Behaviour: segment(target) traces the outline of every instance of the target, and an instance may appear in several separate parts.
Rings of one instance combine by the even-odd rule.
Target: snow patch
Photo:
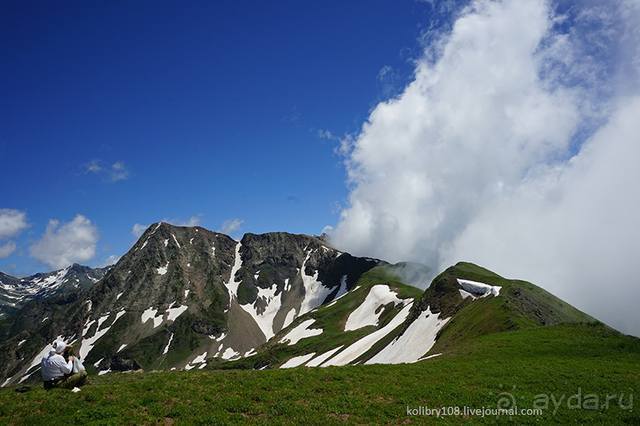
[[[460,289],[459,288],[459,292],[462,298],[465,299],[468,297],[471,297],[472,300],[475,300],[476,298],[475,296],[468,292],[464,290]]]
[[[283,369],[297,367],[305,363],[310,360],[315,356],[315,352],[312,353],[303,355],[291,358],[286,362],[279,367]]]
[[[123,344],[118,348],[119,349],[115,352],[118,353],[124,349],[127,345],[128,344]]]
[[[296,309],[294,308],[292,308],[287,314],[286,316],[282,327],[283,329],[287,327],[291,324],[296,317]]]
[[[359,357],[366,352],[377,342],[388,334],[405,321],[414,302],[412,302],[405,305],[403,308],[388,324],[372,333],[363,337],[349,346],[322,365],[323,367],[333,365],[340,366],[348,364],[354,361]]]
[[[341,279],[340,286],[340,287],[334,298],[334,302],[339,299],[346,295],[348,291],[347,286],[347,280],[348,276],[347,275],[343,275]]]
[[[438,357],[442,355],[442,353],[438,353],[430,355],[429,355],[420,359],[421,360],[425,360]]]
[[[127,312],[123,309],[122,309],[116,313],[116,317],[115,318],[114,323],[122,316]]]
[[[500,286],[493,286],[483,283],[469,280],[461,279],[457,279],[460,286],[466,291],[477,297],[485,297],[491,295],[495,296],[499,296],[501,288]]]
[[[214,335],[209,335],[209,338],[212,340],[216,340],[214,341],[220,342],[225,338],[227,334],[223,332],[220,336],[216,338]]]
[[[141,316],[141,321],[142,323],[146,323],[149,319],[153,319],[153,327],[155,328],[159,326],[163,321],[162,315],[158,316],[156,316],[156,314],[158,310],[155,308],[150,307],[144,311]]]
[[[174,335],[173,332],[170,336],[170,337],[167,344],[163,350],[163,354],[167,354],[173,339]]]
[[[22,377],[19,381],[19,383],[22,383],[27,380],[30,376],[34,374],[37,369],[33,371],[33,372],[26,375]]]
[[[222,355],[222,358],[226,360],[234,359],[235,358],[239,357],[240,353],[231,348],[227,348]]]
[[[93,347],[97,340],[104,336],[116,322],[125,312],[124,309],[116,314],[116,316],[113,322],[110,326],[105,328],[101,330],[100,327],[104,321],[108,318],[110,314],[107,314],[98,320],[98,326],[96,331],[93,337],[89,338],[85,338],[83,337],[79,351],[79,356],[81,359],[85,359]]]
[[[180,250],[181,246],[178,241],[175,235],[173,234],[171,234],[172,237],[175,243]]]
[[[157,273],[157,274],[161,275],[165,275],[167,272],[169,264],[169,262],[168,260],[165,266],[162,266],[156,269]]]
[[[116,300],[120,300],[119,299],[123,294],[125,292],[121,292],[116,295]]]
[[[304,298],[301,304],[299,315],[300,316],[314,309],[323,303],[327,296],[332,292],[331,288],[324,286],[322,282],[318,281],[318,270],[315,271],[314,275],[307,275],[305,271],[307,262],[310,256],[313,251],[308,251],[305,259],[300,270],[301,277],[303,282],[303,286],[305,291]]]
[[[173,308],[168,308],[166,311],[168,315],[167,316],[167,320],[170,321],[174,321],[183,313],[188,309],[188,305],[180,305],[180,306]]]
[[[100,330],[101,327],[104,322],[109,318],[110,314],[110,312],[107,312],[105,315],[101,316],[98,320],[97,330]]]
[[[295,345],[302,339],[319,335],[323,333],[323,329],[308,329],[308,327],[314,323],[316,319],[307,319],[299,324],[291,330],[290,329],[289,333],[280,340],[281,343],[285,343],[288,342],[288,345]]]
[[[229,281],[225,284],[228,289],[231,298],[237,298],[237,290],[239,285],[241,281],[236,281],[235,276],[242,266],[242,260],[240,250],[241,246],[241,242],[237,242],[235,250],[235,257],[234,264],[231,271]]]
[[[364,364],[387,364],[410,363],[416,362],[430,350],[436,342],[436,338],[439,332],[451,318],[439,319],[439,314],[432,313],[428,307],[426,311],[422,312],[407,328],[404,333],[395,339],[379,352]]]
[[[273,321],[281,306],[281,300],[282,292],[280,296],[276,296],[278,289],[275,283],[270,288],[266,289],[257,286],[258,293],[255,302],[242,305],[240,305],[243,310],[249,313],[265,336],[266,340],[268,340],[275,335],[275,331],[273,328]],[[266,305],[263,309],[261,305],[261,313],[256,305],[260,302],[259,301]]]
[[[194,358],[191,362],[191,364],[197,364],[205,362],[206,356],[207,356],[207,352],[205,351],[204,353]]]
[[[363,303],[351,313],[347,319],[345,326],[345,331],[355,330],[370,325],[377,326],[380,316],[383,311],[382,307],[391,303],[395,305],[406,302],[397,297],[397,293],[391,290],[389,286],[380,284],[372,286]]]
[[[307,363],[306,366],[311,367],[316,367],[320,365],[332,356],[342,348],[345,346],[343,345],[340,346],[317,356]]]

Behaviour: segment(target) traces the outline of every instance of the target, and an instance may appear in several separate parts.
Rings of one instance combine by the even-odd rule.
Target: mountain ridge
[[[323,238],[283,232],[244,235],[240,240],[200,227],[180,227],[161,222],[149,226],[128,252],[95,284],[40,300],[29,301],[13,318],[7,340],[0,345],[0,375],[5,385],[36,379],[39,358],[53,338],[62,338],[76,345],[90,371],[102,373],[135,369],[274,368],[282,367],[343,365],[355,363],[386,363],[415,362],[429,355],[454,350],[461,342],[486,333],[566,322],[594,322],[591,318],[532,284],[505,278],[470,263],[460,263],[440,273],[424,292],[406,284],[401,276],[404,265],[396,266],[377,259],[355,257],[331,247]]]

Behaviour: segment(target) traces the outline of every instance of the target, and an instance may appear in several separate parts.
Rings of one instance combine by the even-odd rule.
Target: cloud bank
[[[99,238],[97,227],[88,219],[82,215],[76,215],[72,221],[64,223],[54,219],[50,220],[43,236],[30,247],[31,256],[55,269],[63,268],[77,262],[85,262],[95,257],[96,245]]]
[[[599,9],[596,3],[562,16],[546,1],[476,1],[462,11],[448,33],[440,35],[426,50],[423,58],[416,62],[415,77],[396,98],[377,104],[357,135],[342,142],[350,186],[349,204],[331,235],[334,244],[356,254],[374,256],[392,261],[407,260],[425,263],[438,271],[460,260],[476,261],[505,275],[531,280],[593,315],[628,333],[640,334],[640,317],[629,295],[637,291],[640,279],[633,278],[640,248],[640,233],[633,220],[640,215],[640,192],[635,186],[640,177],[636,164],[640,154],[640,100],[638,90],[640,9],[635,2],[618,2]]]

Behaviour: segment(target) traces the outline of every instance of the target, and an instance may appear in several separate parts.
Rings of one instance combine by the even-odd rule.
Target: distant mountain
[[[200,227],[179,227],[160,222],[149,227],[128,253],[96,284],[29,300],[9,321],[6,340],[0,345],[0,377],[5,385],[35,379],[40,358],[55,337],[75,344],[90,371],[103,373],[133,369],[266,368],[412,362],[455,349],[459,342],[490,332],[565,322],[591,322],[595,320],[528,282],[508,280],[472,264],[461,263],[442,272],[425,291],[406,285],[402,277],[426,270],[406,264],[394,265],[375,259],[355,257],[332,248],[323,238],[285,233],[247,234],[240,241]]]
[[[29,301],[36,298],[46,298],[62,293],[87,288],[103,278],[110,267],[100,268],[92,268],[78,264],[74,264],[66,268],[46,273],[38,273],[34,275],[22,278],[17,278],[0,272],[0,319],[9,317],[14,314]]]

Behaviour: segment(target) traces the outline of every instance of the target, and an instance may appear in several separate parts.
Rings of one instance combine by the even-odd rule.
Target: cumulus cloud
[[[632,160],[639,158],[637,135],[640,130],[631,117],[640,115],[640,104],[633,99],[606,98],[617,89],[607,66],[600,63],[595,41],[608,47],[621,32],[611,24],[599,29],[583,24],[594,17],[586,11],[572,17],[555,15],[547,1],[477,1],[461,12],[450,31],[430,46],[416,65],[414,78],[397,97],[376,105],[359,134],[342,141],[351,192],[348,203],[331,235],[334,244],[355,253],[394,261],[407,260],[422,262],[438,271],[459,260],[474,260],[507,275],[532,280],[622,330],[640,333],[640,324],[627,295],[638,283],[630,279],[640,246],[640,237],[631,220],[640,214],[640,194],[633,186],[640,176]],[[636,16],[625,1],[619,4],[627,23]],[[560,30],[569,18],[573,30]],[[590,30],[585,42],[580,25]]]
[[[82,215],[77,215],[70,222],[62,223],[55,219],[50,220],[43,236],[30,247],[30,252],[33,257],[42,262],[52,267],[57,269],[65,267],[75,262],[85,262],[93,258],[95,254],[96,245],[99,238],[97,227],[88,219]]]
[[[0,209],[0,239],[12,238],[28,227],[27,218],[26,213],[15,209]]]
[[[225,221],[223,223],[220,229],[221,233],[229,235],[234,233],[238,231],[241,227],[244,222],[244,221],[238,218],[233,218]]]
[[[8,242],[0,245],[0,259],[5,258],[9,256],[14,252],[16,248],[16,244],[12,241]]]

